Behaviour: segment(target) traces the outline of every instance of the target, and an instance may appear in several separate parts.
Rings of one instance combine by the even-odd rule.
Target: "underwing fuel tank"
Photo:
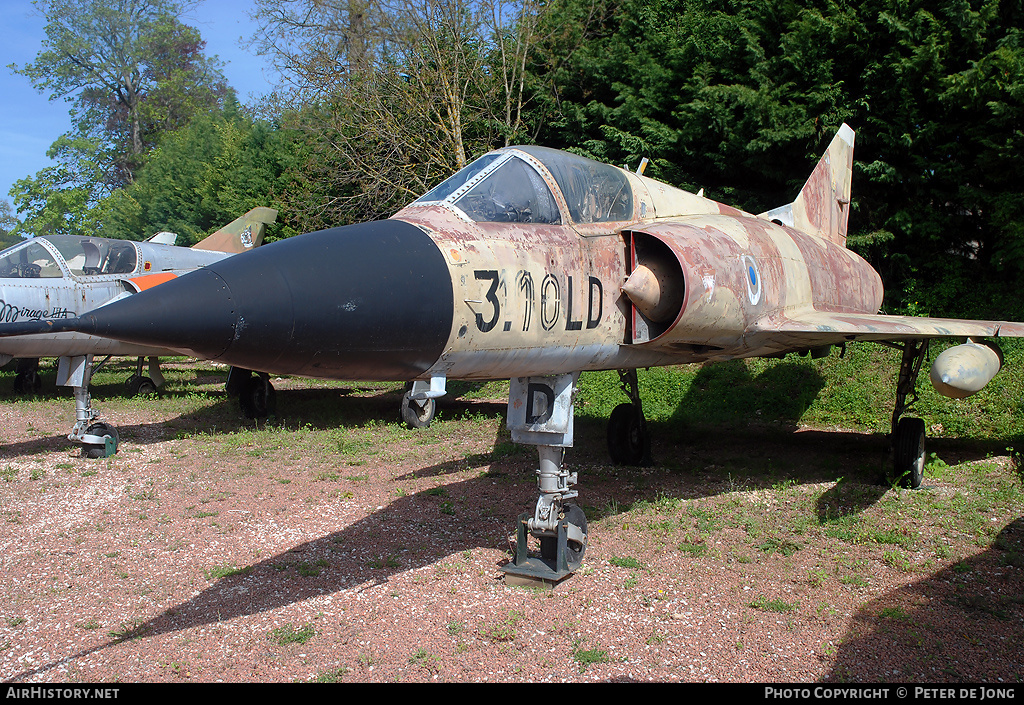
[[[971,341],[947,349],[936,358],[932,366],[930,375],[931,383],[937,392],[949,398],[962,399],[977,393],[989,382],[1001,368],[1002,360],[1002,353],[994,343],[979,343]]]

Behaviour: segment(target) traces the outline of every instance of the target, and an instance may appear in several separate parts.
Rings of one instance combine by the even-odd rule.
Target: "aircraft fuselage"
[[[773,322],[810,310],[822,315],[875,314],[883,298],[880,278],[864,260],[840,244],[620,169],[545,148],[523,147],[490,152],[389,219],[316,231],[261,247],[240,258],[227,258],[160,287],[161,296],[139,296],[139,306],[118,303],[116,315],[88,314],[78,329],[130,343],[156,346],[265,373],[352,380],[490,379],[652,366],[774,354],[808,348],[807,338],[794,341],[773,329]]]
[[[439,206],[408,207],[394,217],[426,231],[442,254],[453,289],[452,331],[431,371],[461,380],[565,373],[570,371],[630,368],[774,354],[793,347],[767,333],[744,335],[753,321],[795,310],[812,309],[837,313],[875,313],[881,304],[882,286],[878,275],[862,258],[843,247],[748,214],[703,214],[672,218],[670,225],[651,219],[615,224],[604,233],[583,235],[567,225],[468,224],[454,212]],[[622,288],[638,265],[661,258],[670,278],[677,278],[681,301],[666,321],[646,321]]]

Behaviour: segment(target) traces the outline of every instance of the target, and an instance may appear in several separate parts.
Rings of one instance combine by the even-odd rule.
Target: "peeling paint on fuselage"
[[[785,348],[763,331],[748,336],[752,323],[788,310],[875,313],[881,304],[882,281],[868,264],[845,247],[625,171],[634,192],[632,221],[570,225],[556,183],[545,173],[545,179],[563,210],[563,224],[481,223],[470,221],[455,208],[440,204],[413,204],[393,216],[426,230],[446,258],[454,287],[453,325],[445,351],[429,373],[461,379],[485,379],[648,366],[774,354]],[[685,280],[685,302],[673,325],[656,337],[641,343],[631,343],[632,304],[620,289],[631,271],[629,248],[632,237],[652,237],[666,244],[676,257]]]

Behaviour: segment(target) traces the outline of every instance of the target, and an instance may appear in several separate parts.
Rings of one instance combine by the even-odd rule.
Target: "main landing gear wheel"
[[[125,381],[126,390],[129,396],[149,395],[157,393],[157,387],[154,381],[149,377],[137,375],[133,375]]]
[[[562,512],[559,518],[568,524],[577,527],[582,535],[582,540],[567,538],[565,552],[566,562],[570,571],[576,571],[581,564],[587,545],[587,521],[584,512],[578,505],[572,504],[562,505]],[[557,561],[558,537],[542,536],[540,540],[540,550],[542,558],[553,561]]]
[[[649,457],[650,439],[643,413],[642,408],[632,403],[625,403],[616,406],[609,418],[607,432],[608,451],[613,462],[618,465],[636,466],[644,464]]]
[[[917,489],[923,481],[925,454],[925,422],[921,419],[902,415],[911,410],[917,398],[916,381],[928,350],[928,340],[916,341],[910,340],[897,348],[902,351],[899,374],[897,380],[896,401],[891,424],[890,438],[893,455],[893,476],[887,478],[890,482],[909,489]]]
[[[118,445],[119,439],[117,431],[115,427],[105,422],[97,422],[90,425],[86,430],[85,435],[90,436],[96,436],[104,439],[104,443],[100,444],[96,443],[88,443],[83,445],[82,452],[83,456],[94,459],[108,457],[115,453]]]
[[[422,407],[420,402],[411,398],[413,383],[407,382],[401,403],[401,418],[406,425],[411,428],[426,428],[431,424],[436,412],[436,402],[434,398],[423,400]]]
[[[239,402],[244,416],[251,419],[257,419],[266,418],[275,413],[276,409],[276,391],[266,375],[253,374],[239,385]]]
[[[913,489],[919,488],[923,480],[923,474],[925,459],[925,424],[923,420],[918,418],[908,417],[899,420],[896,430],[894,441],[894,480],[899,483],[901,487]]]

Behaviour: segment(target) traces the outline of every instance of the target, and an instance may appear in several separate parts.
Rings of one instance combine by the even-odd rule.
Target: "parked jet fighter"
[[[67,319],[154,286],[237,253],[253,249],[262,242],[266,226],[276,220],[276,210],[260,207],[252,210],[190,248],[174,246],[175,234],[161,232],[144,242],[58,235],[34,237],[0,252],[0,322]],[[76,401],[76,422],[69,439],[85,444],[85,451],[94,455],[107,454],[117,441],[116,428],[98,420],[87,389],[93,370],[92,356],[138,356],[137,372],[125,382],[130,394],[152,392],[163,383],[157,356],[177,355],[165,346],[129,343],[73,332],[64,332],[9,338],[0,343],[0,365],[16,357],[30,365],[20,365],[15,384],[16,392],[37,389],[39,382],[35,367],[39,357],[58,357],[58,384],[73,387]],[[142,376],[143,358],[149,357],[149,376]]]
[[[413,425],[427,424],[448,380],[511,379],[507,422],[515,441],[539,447],[539,500],[518,524],[519,550],[507,573],[557,580],[578,568],[587,542],[587,518],[573,501],[577,476],[562,468],[563,450],[573,444],[573,391],[582,370],[619,369],[630,402],[615,409],[608,424],[609,451],[616,462],[640,463],[648,446],[635,368],[812,351],[859,340],[880,341],[903,350],[892,428],[896,476],[912,488],[921,483],[925,434],[922,420],[905,417],[929,339],[937,337],[971,338],[933,368],[939,389],[956,396],[978,389],[999,369],[999,354],[992,338],[1024,335],[1024,324],[879,315],[883,291],[879,274],[845,246],[850,197],[854,132],[843,125],[794,202],[756,216],[625,170],[542,147],[515,147],[489,152],[387,220],[319,231],[274,243],[244,257],[220,261],[154,289],[79,317],[0,327],[0,335],[73,330],[136,344],[152,345],[269,373],[340,379],[412,380],[403,402],[403,417]],[[528,534],[540,539],[539,557],[526,550]]]

